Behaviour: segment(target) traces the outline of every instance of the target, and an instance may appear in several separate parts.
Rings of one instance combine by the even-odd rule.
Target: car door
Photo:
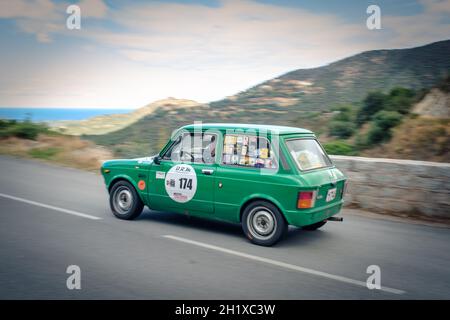
[[[207,148],[210,144],[207,140],[211,138],[211,134],[207,135],[200,133],[193,134],[189,133],[185,133],[177,138],[162,156],[159,164],[153,163],[149,179],[149,197],[150,207],[160,210],[171,210],[184,213],[198,215],[214,213],[214,181],[216,168],[215,157],[210,158],[204,157],[204,153],[211,150]],[[214,140],[217,142],[217,136]]]
[[[226,220],[239,221],[241,205],[247,200],[253,197],[258,196],[263,197],[269,195],[282,198],[283,188],[274,188],[273,186],[279,185],[278,176],[276,174],[278,170],[278,162],[276,153],[272,148],[269,140],[265,137],[259,137],[253,134],[235,134],[231,133],[225,135],[222,151],[223,151],[222,158],[218,167],[216,175],[216,187],[215,201],[217,205],[215,211],[216,217]]]

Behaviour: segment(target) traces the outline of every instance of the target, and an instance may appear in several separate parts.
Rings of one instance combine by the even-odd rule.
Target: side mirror
[[[153,161],[154,163],[159,165],[161,161],[161,157],[158,155],[154,157]]]

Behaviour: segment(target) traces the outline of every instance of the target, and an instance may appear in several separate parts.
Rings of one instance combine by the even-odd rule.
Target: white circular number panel
[[[196,192],[197,186],[197,179],[195,171],[190,165],[184,164],[180,164],[172,167],[167,173],[165,179],[165,188],[170,198],[179,203],[184,203],[190,201],[194,196]]]

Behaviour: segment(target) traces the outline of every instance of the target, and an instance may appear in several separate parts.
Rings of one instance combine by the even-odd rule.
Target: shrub
[[[34,140],[36,139],[38,134],[39,134],[40,130],[38,127],[30,123],[25,122],[19,124],[12,128],[11,133],[15,136],[19,138]]]
[[[359,126],[360,126],[371,119],[372,115],[376,114],[379,111],[383,109],[388,97],[387,95],[381,92],[377,91],[369,93],[363,101],[363,104],[357,114],[356,121]]]
[[[324,148],[328,154],[337,155],[355,155],[356,151],[352,145],[346,142],[337,140],[337,141],[328,142],[323,145]]]
[[[45,125],[41,124],[37,124],[29,121],[17,122],[13,120],[9,121],[10,120],[0,120],[0,138],[4,138],[14,136],[19,138],[26,139],[35,140],[40,133],[47,133],[48,129]]]
[[[2,130],[6,129],[11,126],[15,124],[16,123],[15,120],[6,120],[0,119],[0,130]]]
[[[404,88],[398,87],[391,90],[388,98],[385,103],[384,109],[391,111],[396,111],[402,114],[406,114],[410,112],[409,111],[414,101],[415,94],[414,91]]]
[[[377,144],[381,142],[391,137],[386,137],[388,133],[383,129],[374,123],[373,123],[367,135],[367,145],[372,145]]]
[[[393,127],[397,125],[401,122],[402,117],[401,114],[396,111],[387,111],[383,110],[374,115],[373,120],[375,124],[379,127],[384,130],[388,130]]]
[[[391,139],[391,129],[397,125],[401,122],[402,116],[398,112],[394,111],[387,111],[383,110],[374,115],[373,118],[372,124],[367,136],[367,143],[370,145],[376,144]]]
[[[329,132],[331,136],[339,137],[340,138],[345,139],[350,137],[354,134],[355,130],[356,129],[354,124],[350,122],[342,121],[332,121],[330,124]]]
[[[338,111],[338,113],[337,114],[333,116],[332,120],[349,122],[353,122],[355,119],[355,115],[356,117],[355,111],[356,107],[352,105],[341,105],[331,109],[334,111]]]

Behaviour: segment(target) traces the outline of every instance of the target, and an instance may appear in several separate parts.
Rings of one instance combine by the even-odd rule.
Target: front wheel
[[[136,191],[134,187],[127,181],[121,180],[114,184],[110,192],[110,206],[113,213],[117,218],[127,220],[131,220],[137,218],[141,214],[144,205],[142,201]]]
[[[250,241],[256,244],[264,246],[271,246],[280,240],[287,232],[288,226],[284,218],[278,208],[271,203],[264,201],[255,201],[246,207],[243,213],[242,220],[242,227],[244,233]]]

